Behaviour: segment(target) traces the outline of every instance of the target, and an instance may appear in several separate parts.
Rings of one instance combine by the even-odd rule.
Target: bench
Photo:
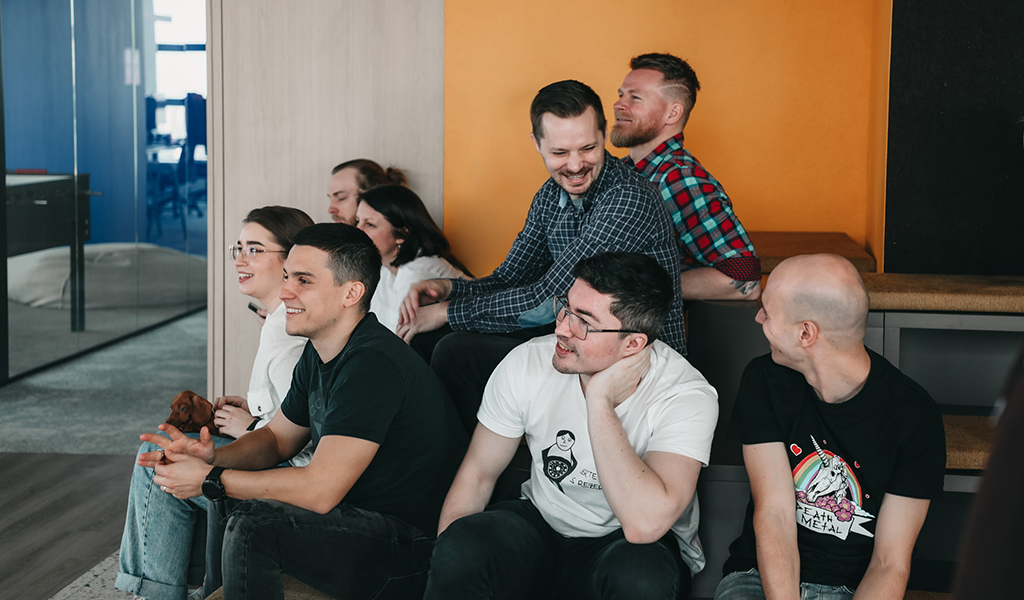
[[[850,260],[860,273],[873,273],[877,270],[875,258],[846,234],[839,232],[752,232],[748,234],[761,261],[762,274],[770,273],[783,259],[798,255],[823,253],[836,254]]]

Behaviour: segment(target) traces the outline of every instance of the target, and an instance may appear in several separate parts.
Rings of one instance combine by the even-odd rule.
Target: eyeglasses
[[[268,252],[273,253],[277,253],[287,255],[288,251],[280,251],[268,250],[251,245],[247,246],[232,244],[227,247],[228,253],[232,260],[236,260],[238,256],[244,254],[248,260],[253,260],[257,255]]]
[[[575,314],[569,309],[566,296],[556,296],[554,299],[554,310],[557,322],[561,322],[568,317],[568,324],[570,331],[576,339],[585,340],[589,333],[643,333],[635,330],[615,329],[597,329],[591,328],[590,324],[579,315]]]

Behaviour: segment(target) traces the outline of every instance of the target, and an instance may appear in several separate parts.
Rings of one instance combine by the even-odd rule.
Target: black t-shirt
[[[885,493],[927,500],[941,496],[945,467],[945,437],[940,412],[928,393],[879,355],[869,350],[871,369],[862,391],[846,402],[833,405],[820,400],[801,373],[774,363],[769,354],[754,359],[743,372],[728,436],[745,445],[782,441],[789,457],[797,498],[797,530],[802,582],[857,587],[870,561],[879,509]],[[730,557],[724,566],[724,574],[757,568],[752,499],[749,500],[742,535],[730,547]]]
[[[399,518],[431,534],[435,533],[442,504],[466,449],[467,438],[446,391],[429,367],[408,345],[378,322],[370,312],[355,328],[342,352],[326,364],[322,363],[312,344],[308,342],[296,367],[289,392],[282,404],[282,412],[293,423],[310,429],[314,448],[324,436],[337,435],[363,439],[379,444],[378,452],[342,501],[347,504]]]

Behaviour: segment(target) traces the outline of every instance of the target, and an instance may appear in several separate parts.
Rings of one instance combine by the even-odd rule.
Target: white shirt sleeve
[[[710,397],[700,391],[679,393],[672,402],[668,403],[657,419],[647,451],[669,452],[695,459],[705,466],[709,463],[712,439],[717,420],[718,408],[714,396]]]
[[[515,348],[497,367],[486,384],[482,402],[477,416],[480,423],[493,432],[505,437],[514,438],[521,437],[525,432],[526,424],[523,407],[518,402],[523,400],[517,390],[518,384],[525,375],[524,371],[527,343]]]
[[[652,435],[646,451],[670,452],[698,460],[705,466],[709,463],[711,447],[719,410],[717,392],[696,369],[684,359],[676,355],[671,368],[674,373],[670,387],[665,390],[664,397],[648,414],[651,424]],[[675,354],[669,348],[663,347],[662,352]]]
[[[265,425],[277,412],[290,387],[292,374],[306,343],[305,338],[288,335],[285,330],[285,308],[283,304],[267,317],[260,338],[260,346],[253,367],[247,399],[250,412],[253,416],[261,419],[258,427]]]
[[[464,274],[453,266],[445,259],[439,256],[421,256],[400,267],[395,279],[394,290],[399,302],[407,295],[412,284],[426,279],[441,278],[465,278]]]

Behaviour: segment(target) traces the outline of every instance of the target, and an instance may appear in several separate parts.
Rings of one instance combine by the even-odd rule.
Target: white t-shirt
[[[487,383],[478,417],[481,424],[505,438],[525,435],[532,455],[531,478],[522,485],[522,494],[533,502],[547,523],[565,537],[601,537],[621,528],[602,491],[587,428],[586,402],[578,376],[559,373],[551,364],[556,337],[551,335],[534,339],[515,348],[498,366]],[[648,451],[670,452],[697,460],[707,466],[718,411],[717,392],[694,367],[662,341],[653,342],[650,368],[634,393],[615,408],[631,446],[641,458]],[[705,561],[697,534],[699,511],[696,495],[672,529],[678,540],[682,556],[694,575],[703,568]]]
[[[453,266],[445,259],[439,256],[420,256],[398,268],[397,274],[393,274],[386,266],[382,266],[380,281],[371,301],[370,310],[376,315],[379,322],[394,332],[397,328],[399,309],[412,284],[426,279],[441,278],[465,278],[465,274]]]
[[[286,331],[286,308],[282,302],[273,312],[268,314],[260,333],[259,345],[252,369],[247,397],[250,414],[261,419],[257,424],[257,428],[265,426],[277,412],[290,387],[293,372],[307,342],[307,338],[288,335]],[[308,464],[311,454],[309,446],[290,461],[293,466],[303,466]]]

